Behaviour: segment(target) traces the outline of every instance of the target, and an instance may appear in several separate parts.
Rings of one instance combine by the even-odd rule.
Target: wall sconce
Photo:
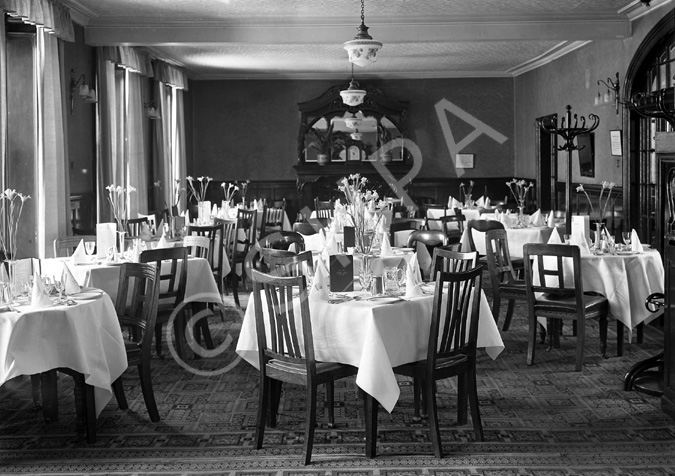
[[[75,79],[75,73],[73,69],[71,69],[70,91],[71,109],[71,115],[73,114],[74,106],[74,99],[76,96],[82,99],[87,103],[97,103],[97,98],[95,88],[87,86],[85,75],[81,74],[79,78]]]
[[[144,103],[145,114],[147,118],[153,120],[157,120],[161,118],[159,113],[157,109],[155,101],[151,101]]]
[[[598,105],[614,102],[616,114],[619,114],[619,105],[626,104],[620,100],[620,88],[619,73],[617,72],[615,81],[613,81],[608,77],[606,81],[602,80],[597,80],[598,88],[598,93],[594,101],[594,106],[600,106]],[[602,83],[607,89],[604,95],[601,94],[600,89]]]

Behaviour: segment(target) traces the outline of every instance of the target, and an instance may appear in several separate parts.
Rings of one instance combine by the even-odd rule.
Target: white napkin
[[[61,280],[63,284],[66,295],[69,295],[78,293],[82,290],[80,287],[66,263],[64,263],[62,275]]]
[[[142,223],[139,237],[143,240],[145,241],[149,241],[152,239],[152,235],[149,227],[147,223]]]
[[[530,217],[530,224],[533,226],[541,226],[545,225],[545,224],[542,217],[541,210],[537,209],[535,213],[533,213]]]
[[[549,228],[555,228],[555,214],[553,210],[551,210],[548,216],[548,220],[547,225]]]
[[[162,234],[156,245],[155,249],[168,248],[169,246],[164,234],[162,232]]]
[[[330,225],[330,231],[332,235],[339,233],[340,229],[339,228],[339,219],[338,221],[337,217],[334,217]]]
[[[452,197],[451,208],[462,208],[462,203],[456,199]]]
[[[86,254],[83,240],[80,240],[71,258],[71,263],[75,265],[86,263],[90,261]]]
[[[217,217],[218,215],[218,208],[216,204],[214,202],[212,209],[211,216],[213,217]]]
[[[447,204],[448,209],[449,208],[454,208],[453,206],[453,202],[455,199],[451,196],[449,196]]]
[[[581,255],[588,255],[592,254],[590,248],[586,239],[581,233],[574,233],[570,238],[570,244],[578,246],[580,250]]]
[[[417,257],[417,253],[414,253],[406,269],[406,291],[405,298],[419,296],[423,294],[421,287],[423,283]]]
[[[32,291],[31,296],[31,307],[35,308],[39,308],[51,306],[52,302],[47,291],[40,275],[36,272],[34,275],[34,279]]]
[[[476,201],[476,206],[479,207],[485,207],[485,200],[483,196],[480,196]]]
[[[160,235],[164,233],[164,220],[160,220],[160,221],[155,231],[155,236]]]
[[[329,274],[325,264],[322,260],[318,260],[313,281],[312,286],[309,292],[309,300],[314,301],[329,301],[328,284]]]
[[[503,224],[506,229],[511,228],[511,220],[508,214],[509,213],[502,213],[499,218],[499,222]]]
[[[643,252],[644,248],[641,242],[635,229],[634,228],[631,232],[631,250],[634,252]]]
[[[485,208],[489,208],[491,205],[490,198],[488,197],[485,198],[484,206]]]
[[[321,257],[325,264],[330,262],[330,256],[333,255],[339,254],[337,243],[334,233],[328,233],[328,236],[326,240],[326,244],[322,252]]]
[[[389,239],[389,237],[387,233],[383,233],[382,235],[382,239],[380,252],[380,256],[383,257],[391,256],[393,253]]]
[[[547,243],[548,244],[563,244],[560,234],[557,229],[554,229],[551,234]]]

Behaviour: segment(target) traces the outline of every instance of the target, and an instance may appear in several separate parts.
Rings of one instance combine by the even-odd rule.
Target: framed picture
[[[611,156],[622,156],[622,130],[610,130],[610,134]]]
[[[474,154],[456,154],[456,168],[474,168]]]

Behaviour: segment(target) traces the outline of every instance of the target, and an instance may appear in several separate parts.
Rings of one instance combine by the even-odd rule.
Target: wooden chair
[[[602,355],[605,356],[607,345],[607,319],[609,312],[608,300],[602,295],[583,293],[579,246],[530,243],[524,246],[525,277],[528,306],[529,329],[527,365],[534,364],[537,317],[545,317],[548,323],[547,329],[552,345],[556,345],[558,337],[558,326],[553,324],[553,320],[571,320],[577,322],[577,346],[575,370],[581,372],[585,342],[585,324],[587,319],[598,318]],[[564,258],[572,263],[571,271],[565,269],[563,262]],[[537,275],[536,280],[534,275],[535,271]]]
[[[129,366],[137,366],[143,396],[151,421],[156,422],[160,420],[152,386],[151,369],[151,352],[153,333],[156,321],[160,291],[159,269],[155,263],[142,264],[138,263],[124,263],[120,270],[120,278],[115,307],[122,330],[128,330],[128,335],[124,341]],[[128,408],[122,382],[123,377],[121,376],[114,381],[112,385],[120,409]]]
[[[283,229],[284,220],[286,205],[285,197],[280,203],[280,206],[274,205],[271,208],[266,205],[263,207],[261,224],[260,225],[260,231],[259,236],[263,237],[267,234],[276,231],[282,231]]]
[[[220,293],[223,291],[223,264],[224,242],[223,235],[224,225],[219,222],[212,225],[205,225],[199,226],[190,224],[187,228],[187,236],[206,237],[208,240],[208,258],[209,264]]]
[[[394,219],[391,224],[389,229],[390,235],[390,242],[391,246],[396,246],[396,233],[403,231],[410,230],[411,232],[420,228],[420,226],[423,226],[418,219]]]
[[[189,308],[182,304],[184,300],[186,283],[187,283],[188,250],[184,247],[174,247],[172,248],[163,248],[143,251],[140,256],[140,263],[153,263],[158,267],[159,271],[160,290],[157,317],[155,327],[155,338],[156,352],[159,357],[163,357],[161,352],[162,342],[162,330],[163,324],[167,323],[176,309],[181,309],[176,316],[174,323],[174,333],[176,341],[176,352],[182,358],[184,354],[184,349],[186,313],[190,312]],[[162,270],[162,261],[166,262]]]
[[[316,218],[323,219],[332,219],[334,211],[334,202],[331,200],[325,201],[321,201],[317,198],[315,198],[314,203],[316,215]]]
[[[472,251],[476,251],[476,248],[473,236],[472,229],[484,233],[486,233],[491,230],[505,230],[504,225],[500,222],[496,220],[476,220],[474,219],[467,222],[467,233],[470,249]],[[512,259],[512,265],[517,274],[523,269],[523,260],[519,259]],[[479,264],[487,265],[487,259],[485,255],[479,255]]]
[[[304,239],[299,232],[291,231],[276,231],[263,237],[259,242],[261,248],[270,248],[284,250],[288,250],[293,244],[295,247],[295,251],[296,253],[304,251],[305,247]]]
[[[460,243],[465,226],[466,218],[461,212],[453,215],[442,216],[439,221],[450,243]]]
[[[157,226],[159,222],[155,213],[147,214],[147,215],[139,213],[137,215],[138,218],[146,218],[149,227],[151,232],[153,233],[157,232]],[[160,233],[161,235],[161,231],[160,229]]]
[[[436,282],[426,359],[393,368],[395,373],[411,377],[421,384],[423,395],[428,407],[428,419],[434,452],[437,458],[443,458],[436,402],[436,380],[458,376],[457,419],[458,426],[467,423],[467,398],[469,402],[476,441],[483,441],[483,432],[479,408],[476,379],[476,353],[482,266],[467,271],[454,273],[439,272],[436,276]],[[414,397],[417,401],[417,390]],[[419,401],[414,403],[419,406]]]
[[[447,206],[440,204],[426,204],[425,207],[425,223],[424,228],[428,230],[445,230],[440,218],[447,215]]]
[[[301,234],[307,236],[312,235],[318,233],[317,228],[310,223],[306,222],[295,222],[293,225],[293,231]]]
[[[440,230],[415,230],[408,237],[407,247],[417,250],[417,244],[420,243],[426,247],[430,257],[433,257],[434,248],[441,246],[448,246],[448,239],[444,232]],[[424,277],[424,273],[422,269],[424,279],[428,280],[429,276]]]
[[[232,271],[230,274],[233,293],[236,305],[240,308],[237,286],[239,278],[236,272],[237,265],[242,267],[242,281],[246,289],[246,261],[248,254],[256,239],[256,224],[257,210],[245,210],[239,209],[238,212],[235,226],[229,241],[226,244],[228,247],[227,255],[230,261]]]
[[[141,235],[142,227],[145,223],[145,225],[149,226],[148,218],[144,217],[140,218],[130,219],[126,222],[127,233],[128,237],[137,237]]]
[[[267,248],[261,248],[261,260],[264,264],[263,271],[270,274],[285,276],[303,276],[308,270],[313,276],[313,259],[311,251],[296,253],[290,251]]]
[[[96,243],[97,239],[96,235],[80,235],[78,236],[71,236],[61,237],[54,240],[53,245],[54,257],[62,256],[62,252],[65,252],[65,256],[71,256],[81,241],[88,242],[92,242]]]
[[[188,255],[190,256],[202,258],[209,260],[211,244],[209,237],[207,236],[188,235],[183,238],[183,246],[188,248]]]
[[[447,247],[436,247],[433,252],[432,266],[433,272],[430,277],[434,279],[438,272],[463,272],[474,268],[477,264],[478,256],[478,252],[462,252],[458,250],[456,245],[450,245]]]
[[[486,232],[486,259],[492,287],[493,297],[493,304],[492,308],[494,319],[497,324],[500,312],[501,298],[508,300],[508,305],[505,319],[502,330],[508,331],[514,310],[516,300],[527,301],[526,282],[517,278],[510,256],[506,231],[502,229],[494,229]]]
[[[292,277],[279,277],[252,270],[253,291],[260,371],[259,400],[255,439],[255,447],[260,450],[263,442],[268,410],[270,427],[276,427],[281,388],[283,382],[306,387],[306,403],[307,409],[304,440],[304,461],[306,465],[310,463],[316,422],[317,387],[322,384],[326,384],[326,394],[329,398],[327,411],[330,423],[334,425],[333,394],[334,380],[357,374],[357,367],[338,363],[315,361],[312,327],[307,299],[301,299],[299,303],[300,316],[296,316],[296,310],[293,304],[293,297],[299,290],[301,294],[307,293],[306,282],[304,276]],[[299,344],[299,339],[303,339],[303,345]]]

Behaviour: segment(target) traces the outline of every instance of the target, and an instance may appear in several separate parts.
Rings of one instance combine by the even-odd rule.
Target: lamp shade
[[[345,50],[347,50],[350,62],[359,66],[364,67],[372,63],[376,62],[378,49],[382,48],[382,43],[372,39],[356,39],[345,42],[343,46]]]
[[[359,89],[358,83],[352,79],[348,88],[348,89],[340,91],[341,96],[344,104],[350,106],[356,106],[363,103],[364,98],[367,91]]]
[[[357,129],[361,123],[361,119],[356,117],[348,117],[344,119],[345,123],[345,126],[350,129]],[[344,100],[344,95],[343,97],[343,102]],[[363,99],[361,99],[362,103]]]

